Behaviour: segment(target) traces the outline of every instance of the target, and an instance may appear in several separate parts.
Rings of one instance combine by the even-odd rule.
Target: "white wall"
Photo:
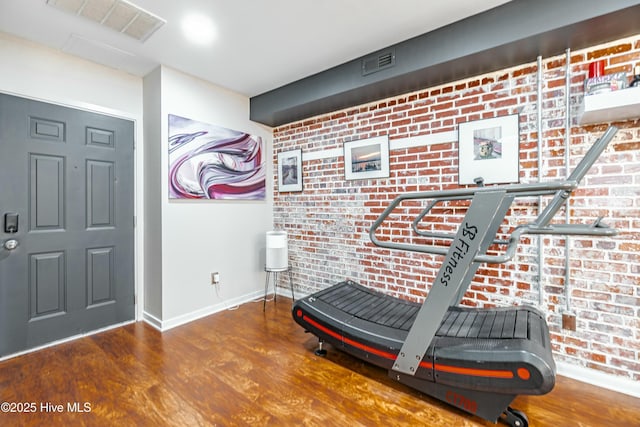
[[[272,227],[271,155],[271,130],[249,120],[249,99],[245,97],[166,67],[161,67],[159,92],[161,97],[160,140],[146,141],[147,149],[160,151],[161,176],[157,177],[160,187],[162,235],[161,249],[162,310],[160,328],[165,329],[258,297],[264,290],[264,262],[265,232]],[[265,160],[269,166],[267,170],[267,200],[261,201],[168,200],[168,114],[172,114],[261,136],[265,144]],[[221,283],[218,288],[210,284],[211,272],[220,272]],[[145,84],[145,98],[152,88]]]
[[[136,153],[136,214],[139,218],[142,214],[143,182],[142,178],[143,168],[142,148],[143,132],[142,125],[143,115],[142,92],[142,79],[123,72],[112,69],[0,32],[0,92],[57,104],[125,118],[135,122]],[[136,287],[139,302],[142,296],[143,271],[139,267],[143,261],[143,240],[142,227],[136,229]],[[142,304],[138,304],[138,314],[140,318]]]
[[[160,177],[162,176],[161,159],[161,145],[158,141],[162,140],[161,121],[161,93],[160,89],[161,75],[161,67],[145,76],[143,85],[144,109],[144,133],[145,137],[144,162],[145,166],[144,173],[145,192],[144,205],[145,215],[138,227],[144,227],[144,268],[145,286],[143,308],[144,314],[156,326],[161,327],[162,311],[162,232],[162,211],[161,207],[162,203]]]
[[[249,99],[242,96],[162,66],[144,79],[68,55],[0,32],[0,92],[131,119],[136,122],[136,283],[138,299],[138,318],[145,318],[162,330],[255,298],[262,293],[264,284],[264,233],[272,227],[271,130],[249,120]],[[267,201],[169,201],[167,195],[167,114],[173,114],[263,136],[267,163]],[[209,284],[211,271],[220,272],[222,282],[218,290]],[[145,206],[158,211],[145,215]],[[149,252],[149,260],[145,263],[145,246]],[[143,293],[145,289],[152,291],[148,296]]]
[[[0,89],[4,92],[10,92],[14,94],[78,108],[82,108],[114,115],[124,115],[139,122],[142,120],[142,79],[123,72],[106,67],[0,32]],[[141,132],[139,125],[137,130]]]

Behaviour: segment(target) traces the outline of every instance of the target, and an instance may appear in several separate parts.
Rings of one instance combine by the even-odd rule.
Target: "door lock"
[[[5,213],[4,218],[4,232],[7,233],[13,234],[18,232],[18,221],[19,217],[18,213]]]

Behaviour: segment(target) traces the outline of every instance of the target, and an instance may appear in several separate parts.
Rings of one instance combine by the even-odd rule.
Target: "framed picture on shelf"
[[[302,150],[300,149],[278,153],[278,188],[279,192],[299,192],[303,190],[302,161]]]
[[[383,136],[360,140],[345,142],[344,149],[345,180],[350,180],[389,177],[389,147],[388,136]]]
[[[458,180],[460,185],[472,184],[515,183],[519,182],[519,114],[505,116],[468,122],[459,124],[459,150],[458,154],[459,176]]]

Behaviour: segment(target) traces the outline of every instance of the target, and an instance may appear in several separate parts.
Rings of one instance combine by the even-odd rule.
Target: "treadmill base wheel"
[[[511,427],[528,427],[529,425],[528,419],[526,415],[521,411],[508,407],[502,415],[501,420],[505,423]]]

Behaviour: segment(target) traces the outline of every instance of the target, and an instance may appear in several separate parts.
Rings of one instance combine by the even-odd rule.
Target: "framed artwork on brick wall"
[[[459,184],[463,185],[481,182],[485,184],[500,183],[517,183],[519,179],[519,114],[504,116],[468,122],[459,124],[458,132],[459,148],[458,158],[459,172]]]
[[[302,149],[294,150],[278,153],[278,188],[279,192],[299,192],[303,190],[302,159]]]
[[[350,180],[389,177],[389,147],[388,136],[383,136],[360,140],[345,142],[344,149],[345,180]]]

